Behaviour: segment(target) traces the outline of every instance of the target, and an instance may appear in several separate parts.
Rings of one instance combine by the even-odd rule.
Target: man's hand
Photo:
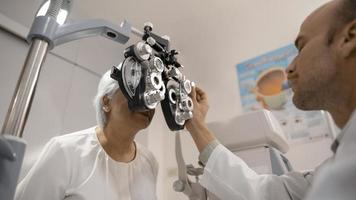
[[[205,118],[207,114],[209,108],[207,95],[206,94],[203,90],[197,87],[193,87],[190,96],[192,99],[194,106],[193,114],[193,118],[187,121],[185,125],[187,129],[190,133],[199,151],[202,152],[205,147],[216,138],[214,136],[208,129],[205,123]]]
[[[193,114],[193,118],[187,121],[186,126],[186,127],[190,132],[196,126],[205,124],[205,119],[209,108],[208,99],[206,94],[203,90],[196,86],[192,88],[192,91],[190,95],[192,99],[194,107]]]

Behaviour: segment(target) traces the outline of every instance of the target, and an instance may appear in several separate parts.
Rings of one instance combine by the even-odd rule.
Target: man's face
[[[328,33],[330,24],[329,22],[335,11],[335,2],[331,2],[312,13],[302,24],[300,31],[296,40],[296,46],[300,52],[287,69],[288,79],[294,92],[293,101],[297,108],[305,110],[325,109],[324,102],[328,101],[328,99],[333,91],[336,82],[335,78],[337,73],[337,63],[336,56],[333,49],[333,45],[328,43]]]
[[[154,115],[155,111],[156,110],[151,110],[143,112],[133,112],[128,108],[128,104],[127,100],[120,90],[118,90],[114,96],[111,102],[111,107],[112,109],[110,115],[110,120],[114,120],[118,123],[123,123],[127,125],[127,126],[134,127],[138,129],[143,129],[148,127]]]

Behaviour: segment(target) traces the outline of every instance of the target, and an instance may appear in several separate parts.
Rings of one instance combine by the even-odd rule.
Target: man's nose
[[[295,65],[296,60],[294,59],[289,65],[286,69],[285,72],[289,78],[290,77],[291,77],[295,75],[296,67],[296,63]]]

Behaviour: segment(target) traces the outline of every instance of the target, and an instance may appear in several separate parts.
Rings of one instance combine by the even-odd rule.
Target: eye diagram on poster
[[[287,79],[285,72],[285,70],[295,57],[298,52],[294,45],[289,45],[251,59],[236,65],[237,74],[239,83],[239,90],[241,98],[242,107],[244,112],[252,111],[262,109],[267,109],[271,111],[278,120],[286,135],[286,138],[292,143],[313,141],[325,138],[328,138],[332,136],[330,125],[328,121],[326,113],[323,111],[301,111],[294,106],[292,100],[293,92],[288,87],[286,83]]]

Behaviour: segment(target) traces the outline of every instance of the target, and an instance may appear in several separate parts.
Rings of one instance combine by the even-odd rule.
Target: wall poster
[[[290,143],[308,142],[322,139],[332,137],[331,129],[325,111],[301,111],[294,106],[292,100],[293,93],[291,89],[289,89],[286,83],[286,75],[284,71],[298,53],[297,49],[292,44],[259,56],[236,65],[237,74],[239,83],[239,89],[243,111],[246,112],[264,108],[270,110],[278,120],[284,132],[287,139]]]

